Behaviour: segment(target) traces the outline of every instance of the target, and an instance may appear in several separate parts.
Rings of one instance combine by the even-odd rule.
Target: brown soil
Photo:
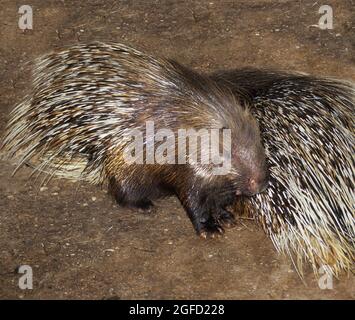
[[[182,208],[174,197],[157,202],[158,212],[148,215],[117,207],[104,192],[93,186],[60,180],[53,181],[44,189],[39,190],[40,181],[28,181],[28,169],[11,178],[13,166],[3,160],[0,164],[0,298],[30,298],[129,299],[133,298],[260,299],[330,299],[354,299],[354,276],[343,276],[334,281],[334,290],[321,290],[311,270],[306,270],[304,283],[300,280],[289,259],[277,254],[270,240],[252,222],[243,220],[222,239],[205,241],[196,237]],[[2,134],[8,114],[28,86],[28,76],[21,64],[50,50],[71,43],[100,39],[122,42],[157,55],[169,56],[200,71],[212,71],[246,66],[273,67],[355,80],[354,47],[354,0],[328,0],[334,11],[334,30],[317,29],[319,1],[270,0],[208,1],[85,1],[64,0],[60,1],[26,1],[32,5],[34,14],[34,30],[23,33],[18,27],[18,8],[24,1],[2,0],[0,4],[0,132]],[[22,264],[32,265],[34,274],[34,289],[25,291],[18,288],[19,275],[13,271]]]

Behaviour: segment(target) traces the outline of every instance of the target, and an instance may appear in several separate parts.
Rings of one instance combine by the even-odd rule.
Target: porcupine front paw
[[[222,226],[226,228],[232,228],[236,226],[236,221],[234,215],[230,212],[229,211],[222,208],[218,209],[217,220],[220,224]]]
[[[212,217],[208,217],[207,219],[205,218],[201,218],[198,225],[197,230],[198,235],[202,238],[206,239],[213,238],[221,237],[224,232],[224,230],[222,226]]]
[[[134,206],[138,208],[138,211],[145,214],[149,214],[154,213],[155,209],[155,207],[152,201],[148,199],[142,199],[134,204]]]

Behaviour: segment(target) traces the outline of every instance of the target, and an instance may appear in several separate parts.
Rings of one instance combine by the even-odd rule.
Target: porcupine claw
[[[227,210],[221,208],[218,217],[218,221],[220,224],[222,226],[226,228],[232,228],[236,226],[236,222],[235,218],[233,214]]]
[[[207,222],[206,222],[202,228],[198,233],[201,238],[206,239],[214,239],[220,237],[224,234],[224,229],[216,222],[212,220]]]

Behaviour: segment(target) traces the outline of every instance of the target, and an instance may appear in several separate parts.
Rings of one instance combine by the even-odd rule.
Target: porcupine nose
[[[253,195],[260,193],[266,190],[268,186],[268,179],[266,176],[265,178],[259,179],[251,178],[249,181],[249,192]]]

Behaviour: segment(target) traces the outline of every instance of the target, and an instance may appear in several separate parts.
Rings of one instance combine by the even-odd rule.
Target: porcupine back
[[[303,261],[310,262],[316,274],[322,265],[324,270],[336,275],[342,270],[351,270],[354,262],[355,235],[354,214],[354,124],[355,89],[352,83],[326,78],[317,78],[303,74],[245,68],[244,69],[218,73],[213,76],[217,81],[229,87],[240,97],[252,105],[252,112],[259,122],[266,151],[270,166],[270,183],[267,191],[253,198],[242,200],[239,209],[252,215],[260,222],[278,250],[290,254],[301,274]]]

